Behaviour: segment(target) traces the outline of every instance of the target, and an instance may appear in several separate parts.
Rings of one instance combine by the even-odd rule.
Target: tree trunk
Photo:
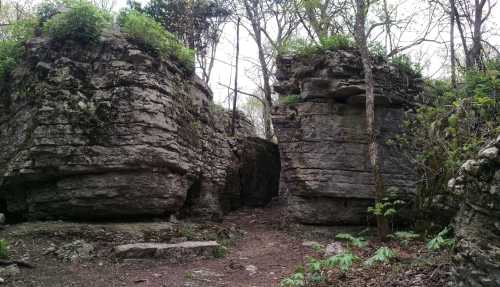
[[[233,102],[232,119],[231,132],[232,136],[235,136],[236,116],[237,110],[238,84],[238,73],[239,63],[240,41],[240,23],[241,19],[238,17],[237,21],[236,40],[236,50],[235,69],[234,92]]]
[[[384,197],[384,184],[378,157],[378,147],[375,128],[375,109],[374,82],[373,73],[371,60],[367,44],[367,36],[365,32],[366,19],[366,15],[368,8],[368,4],[363,0],[356,0],[356,18],[355,37],[360,51],[365,76],[366,90],[366,117],[368,141],[368,151],[373,174],[375,189],[375,196],[376,202],[380,202]],[[377,223],[377,229],[380,239],[384,240],[390,232],[389,224],[387,218],[381,215],[376,217]]]
[[[454,40],[455,36],[455,0],[450,0],[450,61],[451,77],[452,89],[456,89],[457,85],[456,80],[457,82],[456,75],[456,61],[455,44]]]
[[[272,140],[273,134],[271,120],[272,95],[272,91],[270,83],[270,78],[269,71],[267,67],[267,63],[265,58],[264,49],[262,41],[262,33],[261,28],[259,23],[261,15],[259,14],[258,0],[247,0],[244,2],[247,16],[251,23],[253,32],[254,32],[254,37],[258,50],[259,63],[261,67],[262,72],[263,90],[265,98],[266,113],[264,117],[265,121],[264,128],[265,126],[265,136],[267,140]]]

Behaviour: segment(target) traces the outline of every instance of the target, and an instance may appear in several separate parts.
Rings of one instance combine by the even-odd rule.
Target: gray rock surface
[[[461,168],[457,177],[449,182],[450,189],[460,199],[461,205],[454,221],[454,225],[457,242],[455,250],[456,254],[453,259],[454,265],[452,272],[455,281],[453,286],[464,287],[487,287],[500,286],[500,155],[499,151],[500,145],[500,137],[480,152],[478,160],[468,160]]]
[[[359,55],[353,50],[330,52],[310,58],[282,58],[278,60],[278,82],[275,87],[281,98],[297,94],[300,100],[296,103],[275,105],[273,112],[273,122],[278,140],[281,157],[280,195],[288,204],[288,218],[299,223],[332,225],[339,224],[365,224],[367,219],[367,207],[373,205],[374,195],[374,185],[368,154],[364,100],[365,83]],[[382,170],[386,188],[397,189],[400,198],[411,204],[415,195],[416,183],[414,171],[399,149],[386,143],[403,130],[402,126],[406,111],[412,107],[421,89],[420,81],[415,76],[403,73],[394,67],[382,62],[376,62],[374,69],[376,101],[376,118]],[[403,219],[411,216],[404,211],[399,213]]]
[[[174,244],[156,243],[139,243],[115,246],[114,253],[117,257],[124,258],[160,258],[167,259],[172,263],[179,263],[202,258],[210,258],[214,256],[216,248],[221,248],[219,244],[215,241],[188,241]]]
[[[56,219],[101,220],[167,216],[181,212],[206,219],[219,219],[226,209],[231,208],[228,198],[240,198],[239,167],[241,163],[236,153],[241,143],[245,144],[246,137],[254,137],[253,125],[239,113],[236,137],[229,137],[231,115],[213,104],[211,91],[195,76],[186,74],[174,61],[164,61],[149,55],[119,33],[110,32],[102,36],[101,42],[93,46],[84,46],[71,42],[54,43],[45,38],[35,38],[27,44],[28,50],[25,60],[14,70],[9,87],[0,87],[0,199],[5,203],[7,215],[14,219]]]

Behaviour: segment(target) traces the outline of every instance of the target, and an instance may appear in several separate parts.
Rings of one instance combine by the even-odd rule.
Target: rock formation
[[[456,254],[453,260],[455,265],[452,273],[455,279],[454,286],[462,287],[469,286],[475,286],[489,287],[500,286],[500,137],[495,141],[480,151],[478,160],[469,160],[462,165],[457,178],[450,180],[449,185],[452,192],[461,199],[461,206],[455,219],[454,225],[457,244],[455,249]]]
[[[22,219],[127,219],[141,217],[162,216],[179,213],[207,218],[220,218],[224,210],[236,207],[243,203],[240,195],[248,196],[252,178],[242,178],[243,175],[254,175],[269,167],[279,167],[279,157],[274,144],[254,139],[253,126],[240,114],[236,137],[229,136],[230,115],[213,104],[211,91],[195,76],[189,75],[174,61],[159,60],[118,32],[106,32],[97,45],[85,46],[69,41],[57,43],[43,37],[36,37],[28,43],[25,61],[14,70],[10,84],[0,89],[0,191],[3,207],[8,215]],[[266,181],[263,190],[271,193],[276,190],[278,175]],[[260,161],[246,164],[239,153],[252,151]],[[265,152],[266,158],[260,158],[260,152]]]
[[[356,50],[340,50],[307,57],[283,57],[278,60],[277,84],[274,89],[280,94],[280,104],[274,108],[273,121],[279,144],[282,166],[280,185],[280,194],[286,200],[290,218],[301,223],[312,224],[358,224],[367,222],[367,207],[373,204],[374,194],[373,179],[367,151],[367,140],[364,103],[365,84],[360,57]],[[379,152],[386,188],[397,191],[399,197],[411,202],[415,195],[415,176],[411,166],[398,149],[386,143],[402,130],[402,124],[406,110],[414,105],[415,100],[421,89],[419,80],[412,74],[403,72],[377,58],[374,70],[376,85],[376,120],[378,124],[378,141],[381,147]]]

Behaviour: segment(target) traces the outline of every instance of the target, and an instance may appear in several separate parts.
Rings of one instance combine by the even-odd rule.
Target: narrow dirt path
[[[11,243],[17,258],[26,258],[37,265],[36,269],[22,269],[20,273],[7,280],[6,286],[27,287],[68,287],[72,286],[85,287],[109,287],[120,286],[149,287],[212,287],[220,286],[243,287],[256,286],[260,287],[277,286],[283,277],[290,274],[296,267],[302,263],[303,254],[302,241],[291,236],[279,229],[279,209],[265,208],[263,209],[245,209],[229,214],[221,225],[225,228],[237,230],[245,235],[233,241],[223,258],[213,259],[207,259],[181,264],[171,264],[161,260],[119,260],[99,255],[91,260],[79,262],[64,262],[45,251],[50,247],[49,242],[55,242],[60,245],[74,240],[74,238],[68,238],[58,242],[58,238],[32,236],[24,237]]]
[[[302,241],[295,239],[278,229],[279,214],[277,209],[249,209],[232,213],[226,217],[223,224],[229,227],[237,227],[247,234],[241,239],[237,241],[235,245],[230,247],[226,256],[220,259],[203,260],[181,265],[156,265],[147,270],[136,270],[137,272],[131,274],[131,281],[145,280],[139,286],[245,286],[277,286],[282,277],[291,273],[303,260]]]

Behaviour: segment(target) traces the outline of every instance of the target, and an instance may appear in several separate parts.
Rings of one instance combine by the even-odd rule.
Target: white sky
[[[218,84],[221,83],[228,85],[232,79],[234,72],[234,45],[236,34],[235,24],[227,23],[218,48],[216,58],[217,60],[213,69],[211,78],[210,85],[214,93],[214,101],[228,108],[228,103],[223,103],[227,98],[228,93],[227,89]],[[259,79],[258,72],[253,63],[257,63],[257,47],[246,30],[242,27],[240,39],[240,59],[239,82],[239,89],[251,93],[255,91],[257,86],[254,80]],[[434,44],[423,44],[407,52],[415,59],[422,57],[425,65],[424,75],[435,77],[446,75],[447,71],[438,69],[448,61],[446,51],[442,45]],[[486,33],[486,37],[492,41],[498,49],[500,42],[500,34],[498,29],[500,10],[500,2],[495,6],[491,14],[493,19],[489,25],[492,29]],[[400,15],[406,13],[418,10],[419,5],[425,2],[422,0],[398,0],[406,6],[401,9]],[[122,8],[126,7],[126,0],[114,0],[114,10],[118,11]],[[410,30],[405,36],[408,39],[414,39],[416,34]],[[416,23],[420,22],[425,23],[426,20],[423,15],[415,18]],[[24,0],[33,3],[41,1],[39,0]],[[243,98],[238,101],[240,105],[246,100]],[[136,0],[144,4],[149,0]],[[240,94],[240,97],[249,97]],[[390,3],[395,0],[389,0]]]
[[[236,34],[235,24],[227,23],[219,45],[216,56],[217,60],[213,69],[211,78],[210,85],[214,93],[214,100],[228,108],[228,103],[223,104],[227,98],[228,90],[218,84],[221,83],[228,85],[234,73],[234,68],[232,64],[234,63],[234,45]],[[239,87],[242,91],[254,92],[257,86],[254,81],[258,78],[254,63],[257,63],[257,47],[246,30],[242,27],[240,39],[240,54]],[[407,51],[412,57],[415,60],[419,58],[423,59],[424,68],[424,76],[435,77],[439,77],[447,74],[446,70],[440,69],[442,65],[448,63],[447,52],[443,45],[429,43],[425,43],[411,50]],[[493,31],[488,31],[487,36],[498,47],[500,43],[500,36],[491,34],[498,34],[498,18],[500,14],[500,3],[494,7],[492,14],[493,22],[488,26],[493,27]],[[398,0],[403,6],[399,15],[400,18],[404,13],[414,13],[424,1],[420,0]],[[115,0],[115,9],[118,10],[126,6],[126,0]],[[427,19],[423,16],[414,18],[416,23],[420,22],[424,23]],[[407,39],[414,39],[416,34],[410,31],[405,35]],[[245,99],[239,99],[239,104],[243,103]],[[139,0],[139,2],[146,3],[148,0]],[[240,94],[240,97],[249,97]]]

